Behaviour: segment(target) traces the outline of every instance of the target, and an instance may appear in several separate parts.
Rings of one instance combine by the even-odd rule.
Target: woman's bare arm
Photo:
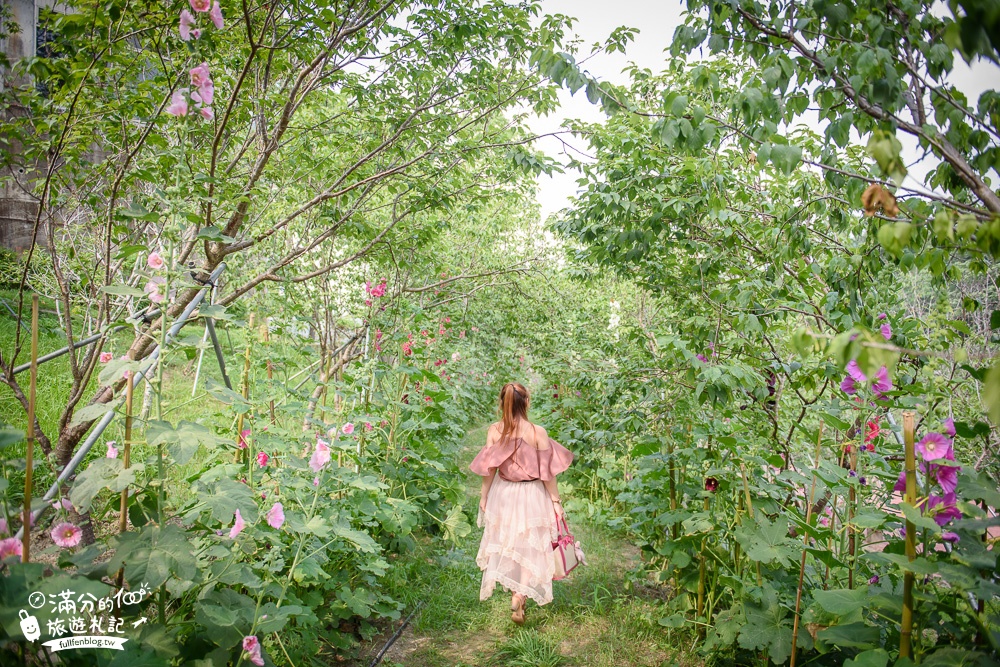
[[[481,495],[479,504],[480,510],[485,511],[487,497],[495,475],[497,468],[488,468],[489,475],[482,477]],[[494,445],[496,440],[495,426],[491,426],[488,431],[487,440],[487,447]]]

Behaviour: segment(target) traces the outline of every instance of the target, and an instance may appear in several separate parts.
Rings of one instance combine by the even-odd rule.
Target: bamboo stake
[[[31,505],[33,490],[33,452],[35,441],[35,420],[38,356],[39,300],[37,294],[32,294],[32,307],[30,357],[30,375],[26,437],[26,462],[24,504],[23,512],[22,563],[28,563],[30,558],[31,512]]]
[[[705,594],[706,562],[705,549],[706,549],[707,537],[702,539],[699,555],[699,577],[697,591],[697,600],[696,613],[697,617],[700,622],[704,614]],[[704,636],[704,632],[707,625],[707,618],[704,624],[699,623],[698,630],[699,636]],[[710,500],[706,496],[703,507],[707,513],[710,508]]]
[[[251,333],[253,329],[255,314],[251,312],[247,329],[248,332],[244,357],[245,361],[241,383],[241,393],[244,399],[248,399],[249,393],[249,376],[251,361],[251,346],[252,338]],[[245,414],[241,412],[237,418],[237,429],[238,437],[241,437],[243,430]],[[237,461],[240,461],[243,456],[242,450],[237,450]],[[247,445],[249,448],[249,441]]]
[[[125,418],[124,425],[123,460],[124,469],[130,468],[130,453],[132,438],[133,416],[134,382],[134,375],[130,374],[126,381]],[[127,514],[128,488],[121,491],[120,508],[119,533],[124,534],[127,530],[128,519]],[[116,583],[117,589],[122,589],[124,582],[124,565],[117,572]],[[121,610],[120,605],[115,608],[115,618],[121,618]]]
[[[917,489],[914,439],[915,439],[914,411],[904,411],[902,415],[903,425],[905,460],[905,476],[906,484],[905,501],[912,506],[916,505]],[[913,596],[914,572],[907,570],[904,574],[903,597],[903,606],[901,620],[901,630],[899,658],[912,658],[911,638],[913,617]],[[915,527],[910,521],[906,521],[905,550],[908,561],[913,561],[916,557],[916,532]]]
[[[269,345],[264,345],[268,354],[268,358],[266,362],[267,377],[270,382],[273,378],[273,366],[270,357]],[[263,326],[263,343],[268,344],[269,342],[269,318],[266,318]],[[272,393],[272,397],[269,403],[269,409],[270,423],[275,425],[275,404]]]
[[[846,513],[848,541],[848,561],[849,565],[848,574],[848,588],[854,590],[854,582],[856,562],[857,544],[857,537],[856,530],[852,523],[854,518],[857,499],[857,493],[855,485],[850,485],[848,496],[848,504],[846,509]],[[857,450],[859,445],[851,445],[851,450],[848,455],[849,459],[849,469],[856,474],[857,464]]]
[[[807,529],[803,529],[803,550],[801,556],[793,628],[790,667],[795,667],[797,656],[797,635],[799,628],[802,592],[809,539],[809,534]],[[821,451],[824,423],[820,421],[815,453],[815,462],[810,484],[810,489],[807,507],[805,523],[808,529],[811,519],[815,492],[817,471],[820,464]]]

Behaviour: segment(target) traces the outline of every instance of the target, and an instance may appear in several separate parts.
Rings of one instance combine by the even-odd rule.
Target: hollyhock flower
[[[158,276],[154,276],[145,285],[144,290],[151,302],[158,304],[166,300],[166,296],[163,292],[167,281],[162,277]]]
[[[205,84],[191,93],[191,97],[193,101],[200,105],[209,106],[213,103],[214,97],[214,81],[208,80]]]
[[[429,403],[433,401],[432,397],[428,396],[425,396],[424,398],[425,402]]]
[[[214,110],[210,107],[201,107],[198,111],[201,116],[206,120],[212,120],[214,117]]]
[[[714,477],[706,477],[704,481],[704,486],[705,490],[709,492],[713,492],[717,491],[719,484],[718,480]]]
[[[879,320],[883,320],[887,319],[887,315],[884,311],[877,316],[878,321]]]
[[[176,117],[186,116],[188,112],[188,102],[185,95],[187,93],[187,89],[179,89],[173,92],[171,100],[171,104],[166,108],[166,112]]]
[[[127,380],[131,377],[132,373],[132,371],[127,369],[125,370],[124,370],[122,374],[122,378]]]
[[[922,457],[925,461],[929,461],[948,457],[952,451],[952,444],[950,440],[940,433],[932,432],[928,434],[916,444],[916,450]]]
[[[310,460],[309,465],[314,472],[319,472],[331,459],[330,449],[327,442],[317,438],[315,450]],[[318,485],[318,477],[316,482]]]
[[[438,334],[442,336],[445,335],[446,335],[446,330],[442,325],[439,329]]]
[[[161,255],[156,252],[152,252],[147,258],[147,265],[154,270],[158,270],[164,267],[165,262]]]
[[[864,374],[855,360],[852,360],[847,363],[846,368],[849,377],[850,377],[857,383],[862,384],[867,382],[867,376]]]
[[[459,333],[459,337],[460,339],[464,339],[466,337],[466,333],[465,330],[461,330]]]
[[[874,443],[869,443],[864,446],[864,447],[868,452],[872,453],[875,451],[875,447]]]
[[[234,539],[245,527],[245,523],[238,508],[236,509],[234,514],[235,518],[234,520],[234,524],[229,534],[229,539]]]
[[[341,430],[346,435],[350,435],[354,432],[355,428],[353,423],[348,422],[344,424]]]
[[[401,463],[406,463],[408,460],[408,456],[403,456],[401,460]]]
[[[268,512],[266,516],[267,523],[273,528],[279,529],[285,520],[282,503],[276,502]]]
[[[867,428],[864,440],[866,443],[870,443],[876,439],[880,434],[880,427],[878,419],[874,420],[867,421]],[[868,451],[874,451],[874,447],[873,447]]]
[[[3,560],[11,556],[21,557],[23,544],[21,539],[15,537],[11,537],[0,540],[0,560]]]
[[[211,0],[189,0],[191,6],[194,11],[201,13],[208,12],[211,7]]]
[[[896,482],[893,488],[894,491],[902,494],[906,492],[906,474],[904,470],[900,472]]]
[[[109,363],[113,358],[113,354],[110,352],[101,352],[99,359],[101,363]]]
[[[51,532],[51,537],[54,543],[60,547],[65,548],[69,548],[74,547],[79,544],[82,536],[82,530],[78,527],[66,521],[55,526]]]
[[[840,385],[841,390],[847,394],[851,395],[855,394],[857,390],[855,382],[853,378],[848,375],[844,377]]]
[[[263,451],[258,452],[256,459],[258,463],[261,468],[266,467],[270,458],[268,454]]]
[[[881,399],[885,398],[884,393],[893,389],[893,385],[888,376],[887,366],[882,366],[876,374],[872,388],[876,398]]]
[[[958,484],[958,472],[961,467],[941,466],[931,465],[932,471],[931,473],[943,491],[947,493],[952,493],[956,491]]]
[[[224,26],[224,22],[219,1],[215,0],[209,12],[210,18],[216,29],[222,30]]]
[[[429,334],[427,330],[426,329],[422,329],[420,333],[422,336],[427,337]]]
[[[960,536],[956,533],[950,531],[942,532],[942,540],[953,544],[960,541]]]
[[[944,425],[943,431],[948,437],[952,438],[956,437],[956,430],[953,418],[949,417],[949,418],[945,420]]]
[[[237,442],[238,449],[246,449],[248,445],[248,440],[251,433],[250,429],[243,429],[238,438],[238,444]]]
[[[261,647],[258,638],[255,636],[246,636],[243,640],[243,649],[248,654],[248,658],[254,665],[262,666],[265,664],[261,653]]]
[[[107,444],[107,449],[106,458],[117,458],[119,452],[115,445],[115,441],[109,441]]]
[[[869,585],[874,585],[879,583],[879,576],[876,574],[871,577],[868,581]]]
[[[700,353],[696,355],[696,358],[702,362],[708,362],[708,359],[702,354]]]
[[[319,485],[319,476],[315,477],[312,483],[314,487]]]
[[[880,329],[881,333],[886,340],[890,340],[892,336],[892,331],[891,327],[889,323],[884,323]]]
[[[412,343],[409,341],[402,343],[402,349],[405,356],[411,356],[413,352],[412,347]]]
[[[855,478],[858,476],[856,471],[852,470],[851,469],[848,473],[848,476],[851,478]]]
[[[373,425],[369,422],[365,422],[364,425],[365,431],[372,431],[373,429]]]
[[[365,300],[365,304],[367,307],[371,307],[373,302],[372,301],[371,299],[367,299]]]
[[[435,361],[434,365],[437,367],[439,367],[443,362],[443,360],[439,359]]]
[[[862,486],[866,486],[867,484],[867,482],[866,477],[862,476],[859,478],[859,482]]]
[[[179,34],[182,41],[190,41],[192,34],[191,28],[195,25],[195,17],[186,9],[182,9],[180,15]]]
[[[461,359],[461,356],[459,352],[455,352],[451,355],[451,359],[454,363],[455,362]]]
[[[205,87],[212,85],[209,67],[207,63],[203,62],[202,64],[190,69],[189,72],[191,86],[200,90]]]
[[[961,511],[957,508],[956,503],[957,499],[954,493],[947,493],[943,496],[931,495],[928,500],[927,507],[927,511],[933,514],[933,518],[939,526],[943,526],[955,519],[960,519],[962,515]]]

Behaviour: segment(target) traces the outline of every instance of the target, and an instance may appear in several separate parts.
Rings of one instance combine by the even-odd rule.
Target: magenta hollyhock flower
[[[266,518],[267,522],[272,528],[279,529],[285,520],[285,516],[283,511],[283,507],[280,502],[276,502],[268,512]]]
[[[702,354],[700,353],[696,355],[696,358],[702,362],[708,362],[708,359]]]
[[[102,352],[99,357],[100,363],[109,363],[113,358],[113,354],[110,352]]]
[[[953,544],[960,541],[960,537],[956,532],[947,531],[942,533],[942,540]]]
[[[317,438],[317,441],[314,452],[309,463],[310,468],[315,472],[317,472],[325,466],[331,459],[330,449],[327,442]]]
[[[348,422],[344,424],[341,430],[346,435],[350,435],[354,432],[355,428],[353,423]]]
[[[166,109],[166,113],[178,117],[186,116],[188,112],[188,102],[186,97],[187,89],[178,89],[172,94],[171,103]]]
[[[209,16],[216,29],[222,30],[224,26],[224,22],[219,1],[215,0],[209,12]]]
[[[158,304],[166,300],[166,296],[163,292],[167,281],[162,277],[158,276],[154,276],[145,285],[144,290],[151,302]]]
[[[246,636],[243,640],[243,649],[248,654],[248,658],[252,663],[261,667],[265,664],[261,652],[261,647],[258,638],[255,636]]]
[[[51,538],[56,545],[63,548],[69,548],[74,547],[79,544],[82,536],[82,530],[78,527],[68,522],[62,522],[54,527],[51,532]]]
[[[953,418],[949,417],[944,422],[944,426],[943,430],[946,435],[951,438],[956,438],[956,430]]]
[[[119,451],[115,445],[115,441],[110,441],[107,443],[107,447],[106,458],[117,458]]]
[[[891,327],[889,323],[884,323],[880,329],[881,333],[886,340],[890,340],[892,336],[892,331]]]
[[[927,511],[933,514],[933,518],[939,526],[943,526],[951,522],[952,520],[961,518],[962,514],[956,505],[957,499],[955,493],[947,493],[943,496],[931,495],[928,500],[927,507]]]
[[[208,12],[211,7],[211,0],[189,0],[191,8],[195,11],[201,13]]]
[[[186,9],[182,9],[180,14],[179,33],[181,39],[186,42],[191,40],[192,36],[192,29],[195,24],[195,17]]]
[[[878,399],[884,399],[884,393],[893,390],[893,385],[888,376],[888,371],[886,366],[882,366],[876,374],[872,388],[875,395]]]
[[[864,374],[855,360],[850,360],[846,366],[846,371],[851,378],[857,383],[862,384],[867,382],[867,376]]]
[[[718,480],[714,477],[706,477],[704,481],[704,487],[706,491],[710,492],[714,492],[718,490],[719,484]]]
[[[245,523],[238,508],[236,509],[234,514],[235,518],[234,520],[234,524],[229,534],[229,539],[234,539],[245,527]]]
[[[23,546],[21,538],[11,537],[1,540],[0,541],[0,560],[3,560],[11,556],[21,557],[23,552],[22,550]]]
[[[266,467],[270,458],[268,454],[263,451],[258,452],[256,459],[258,463],[261,468]]]
[[[930,432],[916,444],[916,450],[926,462],[946,457],[952,453],[952,443],[948,438],[939,433]]]
[[[958,472],[962,466],[946,466],[929,464],[930,474],[945,493],[952,493],[956,491],[958,484]]]
[[[887,315],[884,311],[877,316],[878,321],[879,320],[883,320],[887,319]]]
[[[840,385],[841,390],[848,395],[852,395],[856,393],[857,389],[855,381],[850,375],[846,375],[843,379]]]
[[[900,473],[895,484],[894,485],[893,490],[899,493],[905,493],[906,489],[906,475],[905,470],[899,472]]]
[[[238,449],[246,449],[248,446],[248,440],[251,433],[250,429],[243,429],[238,438],[238,444],[237,442]]]
[[[876,574],[871,577],[868,581],[869,585],[874,585],[878,584],[880,579],[878,575]]]

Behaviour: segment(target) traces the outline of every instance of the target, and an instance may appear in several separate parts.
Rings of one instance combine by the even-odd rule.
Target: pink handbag
[[[570,532],[564,516],[560,520],[558,517],[556,523],[558,531],[557,540],[552,542],[555,569],[554,580],[560,580],[564,578],[584,560],[582,551],[578,543]]]

